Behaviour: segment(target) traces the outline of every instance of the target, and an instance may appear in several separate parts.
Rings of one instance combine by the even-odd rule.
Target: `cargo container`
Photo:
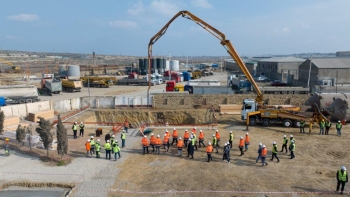
[[[36,102],[40,101],[37,87],[33,85],[16,85],[12,86],[0,86],[0,97],[2,97],[5,99],[7,104],[14,104],[29,103]]]

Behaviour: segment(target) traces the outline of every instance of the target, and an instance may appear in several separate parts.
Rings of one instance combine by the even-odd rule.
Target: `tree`
[[[47,155],[49,158],[49,150],[51,146],[53,139],[53,135],[50,130],[51,130],[51,128],[50,124],[51,124],[49,120],[45,120],[43,117],[39,117],[40,121],[37,123],[39,123],[39,127],[36,128],[36,132],[38,133],[40,137],[42,142],[43,142],[44,147],[47,151]]]
[[[29,144],[30,150],[31,152],[32,148],[32,124],[31,124],[27,127],[26,128],[26,129],[25,133],[28,134],[28,138],[27,139]]]
[[[3,111],[0,111],[0,134],[3,134],[4,130],[4,124],[5,116]]]
[[[62,123],[60,116],[61,115],[58,115],[57,132],[57,149],[59,156],[60,154],[62,159],[64,155],[67,154],[68,146],[67,130],[66,129]]]
[[[25,138],[26,135],[25,130],[26,132],[26,127],[22,127],[21,124],[19,124],[16,131],[16,139],[19,143],[19,146],[21,146],[22,142]]]

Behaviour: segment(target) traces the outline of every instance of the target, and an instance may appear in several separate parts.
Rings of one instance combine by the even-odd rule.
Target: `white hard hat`
[[[211,145],[211,142],[208,142],[209,145]]]
[[[341,166],[341,170],[345,171],[346,169],[346,167],[345,166]]]
[[[76,124],[77,124],[77,122],[73,122]]]
[[[168,131],[169,130],[164,131],[167,133]]]
[[[113,133],[112,137],[114,138],[115,136]]]
[[[91,136],[91,138],[94,138],[94,136]]]
[[[227,142],[227,146],[228,145],[231,143]]]
[[[243,139],[242,135],[240,138],[241,139]]]
[[[176,128],[173,128],[173,130],[176,130]]]
[[[155,135],[153,133],[150,135]]]
[[[117,138],[115,141],[116,142],[118,142]]]
[[[90,142],[90,139],[86,140],[89,142]]]
[[[144,135],[144,139],[145,138],[148,136]]]
[[[259,143],[259,146],[262,146],[262,143]]]
[[[202,130],[199,131],[202,132]]]
[[[214,137],[215,137],[215,134],[211,135]]]
[[[189,131],[187,129],[184,131]]]
[[[157,137],[160,137],[160,135],[157,135]]]
[[[193,128],[196,129],[196,127]]]
[[[342,121],[338,120],[338,124],[339,123]]]
[[[180,140],[183,138],[179,137]]]
[[[262,148],[265,148],[265,145],[262,145]]]
[[[226,146],[227,146],[227,143],[223,144]]]
[[[294,143],[294,140],[291,140],[292,143]]]
[[[83,122],[80,123],[83,124]]]
[[[96,140],[99,142],[100,142],[100,139]]]
[[[229,132],[232,133],[232,131]]]
[[[286,135],[284,135],[284,138],[286,138]]]
[[[216,132],[219,132],[217,129]]]
[[[246,135],[249,135],[247,132]]]
[[[276,144],[276,142],[273,142],[273,144]]]
[[[111,141],[109,140],[107,140],[107,143]]]
[[[164,136],[167,136],[165,133]]]
[[[290,137],[293,137],[293,135],[290,135]]]

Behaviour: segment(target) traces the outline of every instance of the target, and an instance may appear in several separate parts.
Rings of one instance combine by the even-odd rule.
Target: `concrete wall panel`
[[[52,101],[52,106],[54,111],[56,111],[60,113],[63,113],[71,111],[71,100],[69,99],[67,100],[62,100],[56,101]]]
[[[81,108],[81,98],[74,98],[72,99],[71,100],[71,109],[73,110],[77,110]]]
[[[1,111],[3,111],[5,116],[12,116],[13,114],[12,115],[12,110],[11,106],[4,106],[0,108]]]

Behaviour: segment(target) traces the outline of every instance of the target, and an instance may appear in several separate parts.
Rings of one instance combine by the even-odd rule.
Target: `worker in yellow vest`
[[[77,128],[78,130],[77,122],[75,122],[72,127],[74,139],[78,138],[77,137]]]
[[[348,176],[345,166],[342,166],[340,170],[337,171],[337,176],[336,174],[337,182],[337,187],[336,192],[338,192],[341,184],[342,187],[341,188],[341,194],[343,194],[344,189],[345,185],[348,181]]]
[[[109,159],[110,161],[111,157],[111,153],[112,147],[109,140],[106,140],[108,141],[104,144],[104,148],[106,152],[106,159]]]
[[[91,155],[95,154],[95,145],[94,136],[91,136],[90,141],[90,151]]]

